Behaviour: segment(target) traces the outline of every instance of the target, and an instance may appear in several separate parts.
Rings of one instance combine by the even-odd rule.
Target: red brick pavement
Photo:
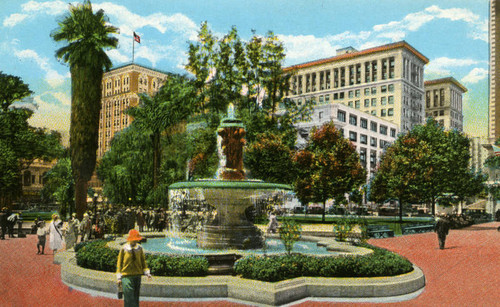
[[[369,240],[373,244],[394,251],[406,257],[424,271],[427,283],[424,292],[415,299],[397,303],[376,304],[372,303],[340,303],[308,301],[297,304],[297,306],[380,306],[384,305],[409,306],[500,306],[500,233],[496,229],[500,222],[477,225],[461,230],[451,230],[446,243],[447,249],[439,250],[436,235],[431,233],[412,235],[386,239]],[[36,255],[36,236],[30,235],[24,239],[13,238],[0,241],[0,306],[122,306],[122,302],[115,299],[96,297],[72,289],[63,284],[60,279],[60,266],[52,263],[53,257],[48,249],[49,255]],[[200,302],[141,302],[141,306],[243,306],[245,305],[221,301],[204,301]]]

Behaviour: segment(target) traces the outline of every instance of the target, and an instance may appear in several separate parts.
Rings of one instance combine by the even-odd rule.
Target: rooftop
[[[284,71],[289,71],[291,70],[305,68],[324,64],[358,57],[380,52],[402,48],[407,49],[420,59],[426,64],[429,62],[429,59],[423,55],[405,41],[401,41],[399,42],[393,43],[375,47],[367,49],[361,51],[344,53],[336,56],[317,60],[295,65],[284,68]],[[352,51],[353,49],[351,46],[349,50]],[[348,48],[341,49],[339,50],[349,49]]]
[[[453,77],[447,77],[443,78],[430,80],[424,82],[424,86],[428,86],[433,85],[445,83],[452,83],[461,89],[464,93],[468,91],[469,90],[465,87]]]

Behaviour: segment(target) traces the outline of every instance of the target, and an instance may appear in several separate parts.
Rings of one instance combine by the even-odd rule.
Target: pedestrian
[[[449,224],[447,220],[443,217],[438,217],[435,226],[434,231],[437,233],[439,244],[440,249],[444,249],[446,237],[448,235],[449,231]]]
[[[49,226],[49,241],[50,239],[49,247],[53,250],[53,254],[55,254],[58,250],[62,248],[63,242],[62,226],[62,222],[57,214],[53,214],[52,216],[52,220]]]
[[[136,216],[137,222],[138,227],[140,232],[143,232],[145,223],[145,220],[144,215],[142,209],[140,209],[137,214]]]
[[[141,277],[144,273],[151,280],[151,275],[146,263],[143,248],[139,243],[142,239],[139,232],[135,229],[131,229],[128,234],[127,243],[122,246],[119,253],[117,263],[117,281],[118,287],[123,289],[124,306],[139,306],[139,301],[141,281]]]
[[[3,240],[5,239],[5,234],[7,233],[8,221],[8,217],[7,213],[8,209],[7,207],[3,207],[0,213],[0,218],[1,234],[0,239]]]
[[[19,215],[15,213],[12,213],[9,209],[8,211],[7,216],[8,225],[7,223],[8,229],[9,238],[13,238],[14,236],[14,227],[17,222],[19,218]]]
[[[276,233],[278,226],[279,226],[277,218],[275,212],[271,212],[269,216],[269,223],[267,229],[267,233]]]
[[[83,218],[80,224],[81,241],[86,241],[90,239],[92,224],[91,226],[91,221],[89,216],[88,213],[84,213]]]
[[[76,213],[73,213],[71,219],[68,221],[66,233],[65,232],[66,249],[69,249],[74,247],[76,243],[78,235],[78,231],[79,223],[77,218],[76,217]]]
[[[37,248],[38,251],[37,254],[44,254],[44,249],[45,247],[47,230],[46,228],[45,221],[41,219],[39,219],[36,225],[37,230],[36,233],[38,237]]]

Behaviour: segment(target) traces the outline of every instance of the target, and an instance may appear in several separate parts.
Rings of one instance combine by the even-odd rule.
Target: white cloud
[[[63,92],[50,92],[50,94],[58,100],[60,101],[63,106],[71,106],[71,99],[70,97],[67,93]]]
[[[488,76],[488,70],[483,68],[479,68],[475,67],[477,68],[472,69],[466,76],[461,79],[462,82],[465,83],[476,83],[487,78]]]
[[[23,14],[17,13],[12,14],[4,19],[3,24],[4,27],[13,27],[25,20],[42,14],[51,16],[60,15],[67,11],[69,3],[59,0],[54,1],[48,1],[44,2],[30,1],[21,5],[22,10]]]
[[[54,1],[48,1],[44,2],[30,1],[21,5],[23,12],[27,12],[36,14],[38,13],[50,15],[58,15],[62,14],[68,10],[69,3],[63,1],[58,0]]]
[[[21,22],[29,16],[26,14],[22,14],[14,13],[16,14],[11,14],[11,15],[4,19],[3,24],[4,27],[13,27]]]
[[[480,17],[469,10],[458,8],[442,9],[435,5],[433,5],[422,11],[409,14],[399,21],[392,21],[385,24],[375,25],[373,28],[374,33],[377,37],[384,38],[389,38],[394,41],[403,39],[406,35],[407,32],[414,32],[418,30],[423,26],[436,19],[443,19],[455,22],[460,21],[467,23],[470,29],[468,34],[470,38],[483,40],[487,42],[488,40],[487,36],[488,32],[487,20],[481,20]]]
[[[464,67],[474,65],[481,63],[482,62],[472,59],[457,59],[445,57],[442,57],[431,60],[425,68],[425,72],[440,75],[450,74],[450,68]]]
[[[36,127],[41,127],[65,132],[69,131],[70,123],[70,107],[63,105],[63,106],[45,101],[42,97],[51,96],[44,94],[35,96],[34,101],[38,107],[31,118],[29,120],[29,124]]]
[[[326,38],[318,38],[313,35],[302,35],[298,36],[288,35],[278,35],[279,39],[283,41],[286,51],[286,61],[290,63],[296,63],[313,59],[324,58],[334,56],[336,53],[336,49],[342,48],[340,46],[335,46]]]
[[[123,54],[119,51],[116,49],[113,49],[106,51],[107,54],[113,62],[116,62],[121,63],[130,61],[131,58],[130,57]]]
[[[63,84],[66,79],[70,76],[69,71],[66,75],[62,75],[52,68],[50,64],[48,59],[44,57],[41,57],[38,53],[33,50],[29,49],[22,50],[14,50],[14,55],[21,60],[32,60],[46,73],[45,77],[45,81],[51,86],[55,88]]]

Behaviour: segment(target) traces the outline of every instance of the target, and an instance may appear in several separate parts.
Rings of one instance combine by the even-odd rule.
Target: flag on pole
[[[493,151],[495,156],[500,156],[500,147],[493,145],[492,144]]]
[[[139,43],[140,43],[140,36],[138,35],[134,32],[133,31],[134,40]]]

